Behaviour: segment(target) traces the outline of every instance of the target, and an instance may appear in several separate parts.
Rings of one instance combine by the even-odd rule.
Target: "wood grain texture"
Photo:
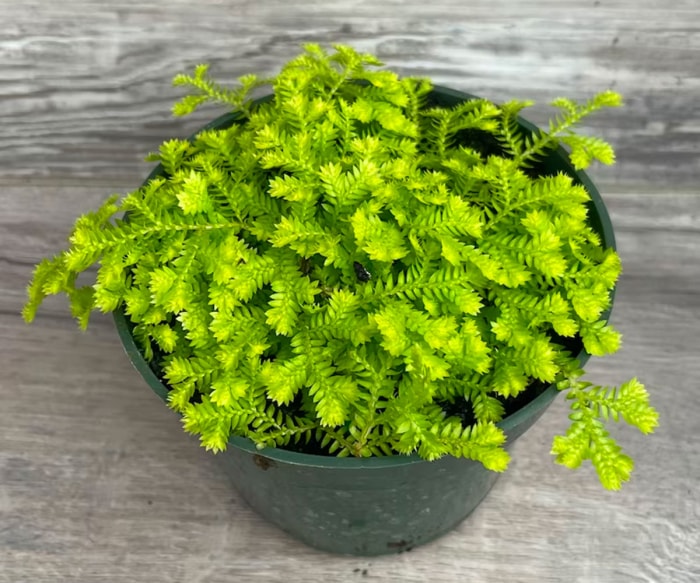
[[[610,86],[627,96],[627,108],[597,116],[588,129],[601,133],[616,145],[621,164],[599,172],[601,184],[693,190],[700,165],[700,5],[694,0],[660,3],[656,0],[540,0],[526,3],[502,0],[376,1],[369,0],[295,1],[210,0],[197,2],[154,0],[109,2],[84,0],[19,2],[2,0],[3,25],[0,29],[0,164],[7,179],[53,182],[76,178],[112,181],[143,174],[142,158],[166,137],[188,133],[213,114],[209,110],[187,122],[170,119],[169,107],[182,93],[169,85],[173,75],[200,62],[212,62],[214,74],[226,81],[248,72],[271,74],[305,42],[345,42],[375,53],[403,74],[431,75],[435,81],[497,100],[528,98],[544,103],[561,94],[581,99]],[[545,119],[545,108],[539,107],[529,115],[535,122]]]
[[[0,437],[0,583],[220,583],[232,581],[395,582],[695,583],[700,580],[700,307],[700,200],[695,183],[700,167],[700,58],[700,4],[693,0],[662,4],[654,0],[568,1],[371,1],[121,0],[114,2],[0,0]],[[613,430],[638,464],[632,481],[619,493],[602,492],[590,468],[574,473],[554,465],[548,453],[552,435],[566,427],[565,404],[559,399],[538,423],[514,445],[514,464],[475,513],[449,536],[402,555],[369,559],[329,556],[299,544],[256,516],[233,490],[211,456],[183,433],[176,417],[155,398],[127,361],[109,317],[95,316],[89,333],[78,332],[62,299],[50,298],[34,326],[26,327],[18,316],[33,263],[61,248],[75,216],[99,203],[110,193],[133,189],[148,171],[141,156],[171,135],[186,135],[213,114],[210,110],[189,121],[171,120],[167,111],[179,93],[168,84],[173,73],[201,61],[212,61],[215,71],[228,80],[249,70],[271,73],[305,41],[346,42],[377,53],[405,73],[431,74],[438,82],[498,99],[527,96],[542,101],[563,93],[578,98],[611,85],[628,96],[628,107],[592,122],[619,148],[619,166],[592,172],[610,209],[625,270],[619,286],[613,320],[626,337],[623,349],[615,356],[590,362],[590,377],[601,383],[618,383],[635,374],[648,385],[662,417],[660,429],[650,439],[620,427]],[[530,118],[541,121],[546,110],[538,108]]]

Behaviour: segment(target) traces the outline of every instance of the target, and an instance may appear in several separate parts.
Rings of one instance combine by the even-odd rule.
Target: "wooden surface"
[[[0,485],[0,583],[152,583],[422,581],[616,583],[700,582],[700,198],[700,3],[696,0],[504,1],[420,0],[198,0],[35,1],[0,0]],[[173,74],[205,60],[223,80],[248,72],[273,73],[304,41],[345,42],[376,53],[404,74],[429,74],[438,82],[498,100],[516,97],[547,101],[559,95],[581,98],[610,85],[627,96],[627,108],[597,118],[590,127],[616,144],[619,165],[591,171],[610,207],[625,271],[619,286],[613,321],[625,335],[624,348],[612,358],[594,360],[588,367],[592,380],[614,384],[636,375],[651,388],[653,401],[662,414],[660,430],[649,439],[629,430],[614,431],[638,464],[632,481],[619,493],[602,492],[590,468],[574,473],[554,465],[548,453],[552,435],[567,424],[561,399],[513,448],[515,463],[476,512],[454,532],[431,544],[401,555],[370,559],[330,556],[304,547],[257,517],[234,492],[211,457],[182,432],[178,421],[153,395],[130,366],[109,317],[96,317],[87,333],[78,332],[62,300],[50,300],[34,325],[27,328],[18,317],[33,262],[61,248],[73,218],[110,194],[134,189],[148,169],[142,157],[167,137],[185,135],[217,112],[208,110],[187,121],[170,119],[168,110],[180,93],[168,83]],[[547,111],[539,106],[529,117],[540,122]]]

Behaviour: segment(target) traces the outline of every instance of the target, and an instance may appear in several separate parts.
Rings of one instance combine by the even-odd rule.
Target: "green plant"
[[[169,404],[209,450],[223,450],[231,433],[248,437],[262,447],[314,443],[329,454],[363,456],[416,453],[429,460],[445,455],[471,458],[498,472],[510,461],[498,423],[515,396],[553,382],[572,402],[571,428],[553,441],[557,461],[572,468],[590,458],[606,488],[616,489],[628,478],[633,464],[606,431],[604,421],[621,418],[648,434],[658,423],[643,386],[633,379],[612,390],[578,380],[582,372],[570,348],[579,342],[594,356],[616,351],[621,337],[603,318],[621,268],[619,259],[587,222],[588,192],[566,175],[542,175],[537,160],[560,142],[570,147],[572,163],[580,170],[594,160],[613,163],[613,149],[601,139],[574,134],[573,125],[599,108],[619,106],[620,96],[607,90],[582,105],[560,98],[552,103],[561,111],[546,131],[530,135],[520,129],[516,116],[529,102],[494,103],[476,98],[449,109],[430,105],[430,80],[399,77],[390,71],[373,69],[380,61],[341,45],[330,56],[316,45],[307,45],[303,54],[289,62],[274,79],[241,78],[239,90],[224,89],[209,78],[206,66],[197,66],[193,76],[178,75],[174,82],[196,90],[174,106],[174,114],[185,115],[207,101],[223,102],[239,113],[228,129],[207,129],[190,140],[167,140],[151,159],[161,162],[163,173],[120,200],[112,196],[100,209],[77,219],[67,250],[37,266],[23,315],[30,322],[46,294],[67,293],[74,316],[86,328],[91,310],[125,310],[145,356],[170,387]],[[99,261],[95,284],[77,287],[77,276]],[[271,83],[275,98],[251,101],[250,91]]]

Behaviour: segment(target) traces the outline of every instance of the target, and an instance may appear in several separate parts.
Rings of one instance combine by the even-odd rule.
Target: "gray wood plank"
[[[238,0],[63,0],[0,1],[0,378],[0,583],[84,582],[88,583],[270,581],[461,581],[690,583],[700,580],[700,397],[700,340],[700,198],[696,183],[700,162],[700,59],[700,4],[695,0],[659,3],[655,0],[536,0],[526,3],[503,0],[440,0],[430,3],[413,0],[266,1]],[[186,135],[215,114],[212,108],[184,121],[171,119],[167,110],[180,93],[169,85],[172,74],[205,60],[224,81],[250,71],[272,73],[305,41],[349,43],[377,54],[404,74],[430,74],[437,82],[500,100],[526,96],[543,102],[562,94],[580,99],[610,85],[627,96],[627,108],[594,119],[586,130],[601,133],[618,147],[619,165],[591,171],[611,211],[624,267],[612,320],[626,336],[620,353],[589,364],[590,379],[613,385],[636,375],[649,386],[662,423],[654,437],[612,428],[638,464],[632,481],[619,493],[602,492],[590,467],[574,474],[553,464],[548,453],[552,435],[566,427],[565,404],[559,399],[531,431],[515,444],[513,465],[474,514],[447,537],[406,554],[372,559],[331,556],[309,549],[270,526],[249,509],[220,472],[216,459],[183,433],[176,417],[155,398],[130,366],[109,318],[98,314],[85,334],[76,329],[61,298],[51,298],[33,326],[25,326],[18,317],[33,262],[61,248],[75,216],[93,207],[112,192],[125,192],[137,186],[150,167],[141,158],[167,137]],[[529,117],[542,122],[547,109],[538,106]]]
[[[696,98],[700,84],[700,3],[690,0],[659,4],[656,0],[557,1],[547,0],[523,3],[501,0],[419,2],[407,0],[380,3],[364,0],[319,3],[314,0],[253,2],[249,0],[192,2],[159,0],[107,2],[82,0],[18,2],[3,0],[3,27],[0,31],[0,120],[0,171],[6,180],[50,182],[99,177],[108,182],[143,174],[142,157],[167,137],[187,134],[213,115],[211,109],[187,121],[170,119],[169,108],[181,91],[170,86],[171,76],[200,62],[211,62],[216,75],[227,82],[246,72],[271,74],[305,42],[348,43],[377,54],[402,74],[431,75],[436,82],[494,99],[529,98],[544,103],[561,94],[581,99],[611,86],[627,96],[627,108],[597,116],[586,129],[610,139],[618,149],[620,164],[600,171],[601,182],[634,188],[660,187],[696,191],[695,178],[700,170],[700,107]],[[541,106],[529,116],[539,123],[546,118]]]

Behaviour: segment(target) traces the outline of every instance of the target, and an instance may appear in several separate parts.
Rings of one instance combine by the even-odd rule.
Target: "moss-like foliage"
[[[158,367],[170,390],[168,402],[207,449],[223,450],[231,434],[246,436],[262,447],[314,442],[329,454],[361,456],[413,453],[431,460],[447,454],[477,460],[493,471],[504,471],[509,460],[503,431],[495,424],[504,416],[504,404],[535,384],[558,383],[572,401],[571,429],[553,442],[557,461],[573,468],[590,458],[606,487],[617,489],[633,465],[604,429],[603,421],[620,417],[647,433],[658,423],[643,386],[633,379],[614,391],[579,382],[580,364],[565,347],[578,338],[593,356],[616,351],[621,336],[602,319],[621,268],[617,253],[605,247],[587,220],[588,192],[568,175],[545,175],[537,163],[554,145],[567,144],[574,166],[584,169],[593,159],[611,164],[614,152],[603,140],[575,135],[571,128],[592,111],[621,104],[619,95],[605,91],[582,105],[561,98],[552,103],[561,111],[544,133],[522,132],[516,118],[526,101],[497,105],[478,98],[449,108],[430,106],[431,82],[374,69],[378,59],[339,45],[331,56],[312,44],[272,79],[241,78],[238,90],[224,89],[208,77],[206,65],[174,81],[194,90],[174,107],[175,114],[186,114],[209,100],[224,102],[240,115],[230,128],[202,130],[193,140],[167,140],[153,158],[162,164],[163,174],[119,200],[115,197],[77,220],[67,250],[37,266],[23,316],[30,321],[46,294],[67,293],[74,315],[85,328],[91,310],[125,310],[145,357]],[[99,262],[95,285],[75,287],[78,274]],[[250,90],[271,83],[274,99],[250,101]]]

